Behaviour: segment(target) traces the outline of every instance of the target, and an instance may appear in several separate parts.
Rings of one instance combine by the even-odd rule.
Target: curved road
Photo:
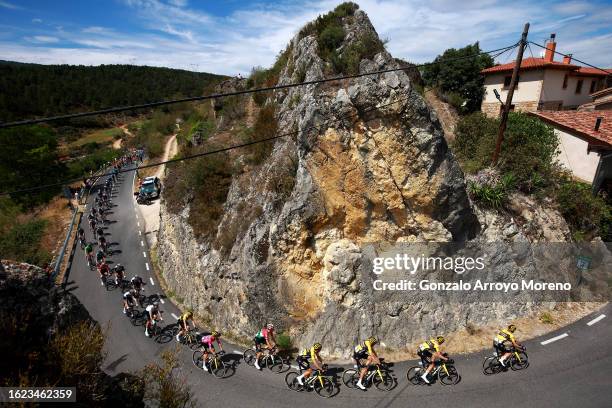
[[[238,362],[235,375],[225,379],[217,379],[195,368],[191,362],[191,351],[185,346],[181,347],[182,371],[186,376],[201,407],[211,403],[229,407],[310,407],[315,406],[338,407],[405,407],[409,405],[423,407],[493,407],[505,405],[520,407],[609,407],[612,399],[612,305],[608,304],[600,311],[558,331],[525,343],[530,359],[530,367],[520,372],[509,371],[490,376],[483,375],[481,365],[484,357],[489,351],[456,358],[456,366],[463,379],[455,386],[436,384],[429,386],[415,386],[408,383],[405,376],[407,370],[414,362],[397,363],[393,369],[399,385],[391,392],[383,393],[372,388],[365,392],[340,387],[340,393],[331,399],[323,399],[312,393],[296,393],[287,389],[284,383],[284,374],[277,375],[265,370],[261,372]],[[102,324],[111,323],[106,346],[109,353],[104,368],[110,374],[139,369],[156,358],[162,350],[177,343],[159,344],[145,337],[143,327],[134,327],[122,312],[122,303],[120,290],[108,291],[101,287],[96,271],[88,270],[83,252],[77,248],[69,271],[68,286],[89,311],[93,318]],[[149,255],[143,231],[144,226],[132,194],[133,173],[122,173],[113,195],[114,206],[106,230],[107,240],[117,252],[109,258],[111,262],[124,264],[128,278],[137,273],[146,280],[146,295],[161,291],[149,263]],[[161,294],[163,299],[164,323],[175,323],[180,310]],[[231,352],[243,349],[224,342],[225,351]],[[88,238],[92,239],[90,231],[86,228]],[[237,354],[229,358],[240,359]]]

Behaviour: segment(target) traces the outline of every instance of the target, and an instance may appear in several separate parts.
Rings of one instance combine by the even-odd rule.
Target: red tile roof
[[[530,57],[522,60],[520,68],[521,70],[544,69],[557,69],[574,71],[573,73],[592,76],[606,76],[605,72],[597,69],[587,67],[583,67],[572,64],[567,64],[556,61],[549,62],[543,58],[538,58]],[[511,63],[496,65],[481,71],[482,74],[486,74],[499,72],[512,71],[516,62],[512,61]],[[612,70],[610,70],[610,74],[612,74]]]
[[[612,110],[603,110],[599,111],[541,111],[530,113],[560,129],[583,137],[588,140],[590,144],[612,148]],[[593,130],[598,117],[603,117],[600,127],[598,131]]]

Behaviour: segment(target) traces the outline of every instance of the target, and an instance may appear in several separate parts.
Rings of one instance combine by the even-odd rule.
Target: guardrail
[[[92,183],[88,188],[84,186],[81,189],[78,195],[77,205],[74,209],[72,218],[64,242],[55,262],[54,270],[50,276],[52,280],[55,280],[59,274],[62,265],[65,257],[67,248],[75,226],[75,221],[79,212],[78,204],[85,204],[92,189],[98,180],[108,167],[108,164],[103,166],[91,175]],[[73,247],[68,255],[72,256]]]

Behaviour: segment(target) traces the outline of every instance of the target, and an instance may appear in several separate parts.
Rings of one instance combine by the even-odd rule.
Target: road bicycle
[[[367,388],[373,384],[379,391],[391,391],[396,385],[396,381],[388,367],[381,358],[381,363],[379,364],[368,366],[368,370],[362,382],[363,385]],[[344,371],[342,378],[344,384],[349,388],[358,389],[357,384],[360,374],[360,369],[356,369],[352,368]]]
[[[483,373],[486,375],[498,374],[501,371],[505,371],[509,366],[513,371],[518,371],[526,368],[529,366],[529,362],[525,347],[513,347],[507,351],[513,353],[506,360],[506,367],[502,366],[499,360],[500,356],[497,351],[493,355],[485,357],[483,364]]]
[[[226,352],[220,351],[218,352],[209,352],[207,360],[205,364],[208,369],[208,372],[217,378],[225,378],[230,375],[232,368],[231,364],[222,359]],[[203,371],[203,365],[204,347],[200,347],[199,349],[194,351],[192,357],[193,362],[196,367]]]
[[[324,398],[329,398],[335,395],[337,388],[333,377],[323,375],[328,368],[328,367],[325,363],[322,370],[315,369],[309,377],[302,379],[303,385],[298,384],[297,377],[302,374],[302,370],[298,371],[291,371],[285,375],[285,381],[289,389],[298,392],[314,390],[318,395]]]
[[[93,253],[86,253],[87,263],[89,267],[90,271],[94,269],[96,265],[95,265]]]
[[[265,366],[271,371],[277,373],[277,374],[289,369],[290,365],[287,360],[278,355],[278,351],[276,347],[271,348],[273,349],[263,348],[261,350],[264,355],[259,359],[259,366],[263,368]],[[257,351],[251,348],[248,348],[243,353],[243,360],[247,365],[251,366],[255,365]]]
[[[454,364],[454,360],[450,359],[447,361],[440,360],[435,362],[434,369],[429,374],[429,378],[435,381],[436,377],[442,385],[454,385],[458,383],[461,378]],[[418,366],[414,366],[409,369],[406,375],[409,382],[415,385],[428,384],[420,377],[425,373],[426,369],[420,361]],[[446,357],[448,356],[445,352],[443,355]]]
[[[201,340],[202,334],[195,329],[188,330],[182,334],[179,338],[181,344],[187,345],[191,350],[197,350],[201,345]],[[180,330],[180,326],[177,324],[173,330],[173,335],[176,336]]]

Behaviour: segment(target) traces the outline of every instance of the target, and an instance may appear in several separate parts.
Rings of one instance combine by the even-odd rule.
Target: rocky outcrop
[[[267,102],[276,104],[279,127],[283,132],[294,130],[295,135],[277,141],[270,157],[255,170],[236,177],[229,190],[222,218],[215,237],[198,242],[189,223],[190,206],[172,214],[162,203],[158,255],[168,287],[201,315],[210,319],[213,326],[248,339],[268,320],[292,334],[297,347],[322,340],[326,354],[342,357],[357,339],[376,333],[390,347],[398,349],[434,333],[453,331],[470,321],[489,321],[532,310],[532,304],[511,307],[485,308],[477,304],[430,303],[408,292],[375,292],[363,248],[371,243],[460,242],[477,239],[499,239],[497,228],[511,228],[482,210],[475,211],[467,196],[464,176],[446,143],[436,115],[431,112],[405,72],[399,71],[334,83],[303,86],[276,92]],[[280,73],[278,84],[323,79],[330,65],[319,57],[316,37],[295,35],[288,48],[287,63]],[[365,13],[359,11],[344,20],[345,38],[340,53],[365,34],[377,35]],[[397,62],[384,49],[373,57],[360,62],[359,73],[399,67]],[[554,215],[526,209],[521,216],[525,223],[544,222]],[[559,236],[553,230],[541,239]],[[480,236],[481,221],[486,228]]]

